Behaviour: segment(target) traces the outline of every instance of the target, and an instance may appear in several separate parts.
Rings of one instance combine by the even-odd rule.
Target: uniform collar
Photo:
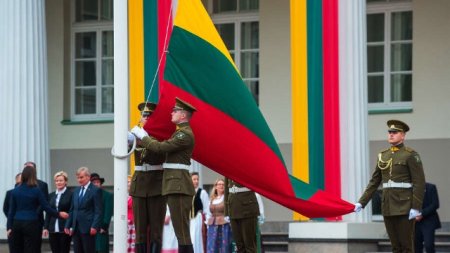
[[[390,149],[392,152],[395,152],[399,150],[405,146],[403,145],[405,144],[401,143],[395,146],[391,146]]]
[[[189,125],[189,122],[183,122],[178,124],[177,124],[176,128],[177,130],[181,128]]]

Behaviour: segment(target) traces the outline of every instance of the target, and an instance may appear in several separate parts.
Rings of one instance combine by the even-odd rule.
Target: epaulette
[[[390,151],[390,148],[388,148],[383,150],[382,150],[378,153],[383,153],[387,151]]]
[[[409,147],[406,147],[405,145],[405,150],[411,153],[414,153],[415,151],[415,150]]]

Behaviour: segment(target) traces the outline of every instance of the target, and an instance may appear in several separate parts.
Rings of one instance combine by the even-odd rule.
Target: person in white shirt
[[[191,212],[190,229],[191,240],[193,244],[194,252],[197,253],[204,253],[206,245],[206,227],[204,223],[206,218],[210,216],[209,211],[209,197],[206,191],[199,187],[199,172],[192,172],[191,177],[196,193],[193,198],[193,203]]]

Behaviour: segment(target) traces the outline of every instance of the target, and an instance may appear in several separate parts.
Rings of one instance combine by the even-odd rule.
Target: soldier
[[[373,173],[370,181],[361,197],[355,205],[355,212],[359,212],[362,208],[366,206],[379,186],[382,185],[382,212],[386,229],[391,242],[393,253],[400,252],[414,252],[414,226],[415,218],[421,214],[420,212],[424,195],[425,178],[421,160],[418,153],[412,149],[404,145],[405,135],[409,128],[407,124],[398,120],[390,120],[387,122],[388,128],[388,141],[391,147],[378,154],[377,164]]]
[[[230,220],[232,235],[237,247],[237,252],[242,253],[257,253],[256,236],[257,221],[259,214],[259,208],[255,193],[249,189],[232,180],[225,178],[225,216],[228,216]]]
[[[155,253],[160,253],[162,246],[162,232],[166,210],[166,199],[161,195],[162,187],[163,171],[162,164],[165,158],[164,153],[159,154],[147,150],[139,145],[134,152],[135,164],[135,170],[131,182],[129,194],[132,198],[136,237],[135,242],[136,253],[144,253],[148,252]],[[139,125],[144,127],[148,118],[154,111],[157,105],[149,102],[138,104],[138,108],[141,113],[141,119]],[[147,242],[150,241],[150,249],[147,251]]]
[[[185,253],[193,253],[193,248],[190,236],[189,221],[189,214],[192,203],[192,198],[195,192],[189,172],[190,161],[194,147],[194,136],[191,128],[189,122],[193,114],[196,110],[193,106],[176,97],[176,102],[171,114],[173,123],[177,125],[176,130],[169,139],[161,142],[149,136],[143,129],[135,127],[130,131],[139,138],[142,146],[151,152],[155,152],[159,154],[166,154],[165,162],[163,165],[164,170],[162,188],[162,195],[167,197],[167,203],[169,207],[174,229],[178,242],[178,252]]]

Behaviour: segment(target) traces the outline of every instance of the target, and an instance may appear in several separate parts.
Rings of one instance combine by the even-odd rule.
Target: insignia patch
[[[415,155],[416,162],[421,163],[421,159],[420,159],[419,155]]]
[[[185,135],[185,133],[181,132],[180,132],[176,134],[176,138],[181,139],[183,139]]]

